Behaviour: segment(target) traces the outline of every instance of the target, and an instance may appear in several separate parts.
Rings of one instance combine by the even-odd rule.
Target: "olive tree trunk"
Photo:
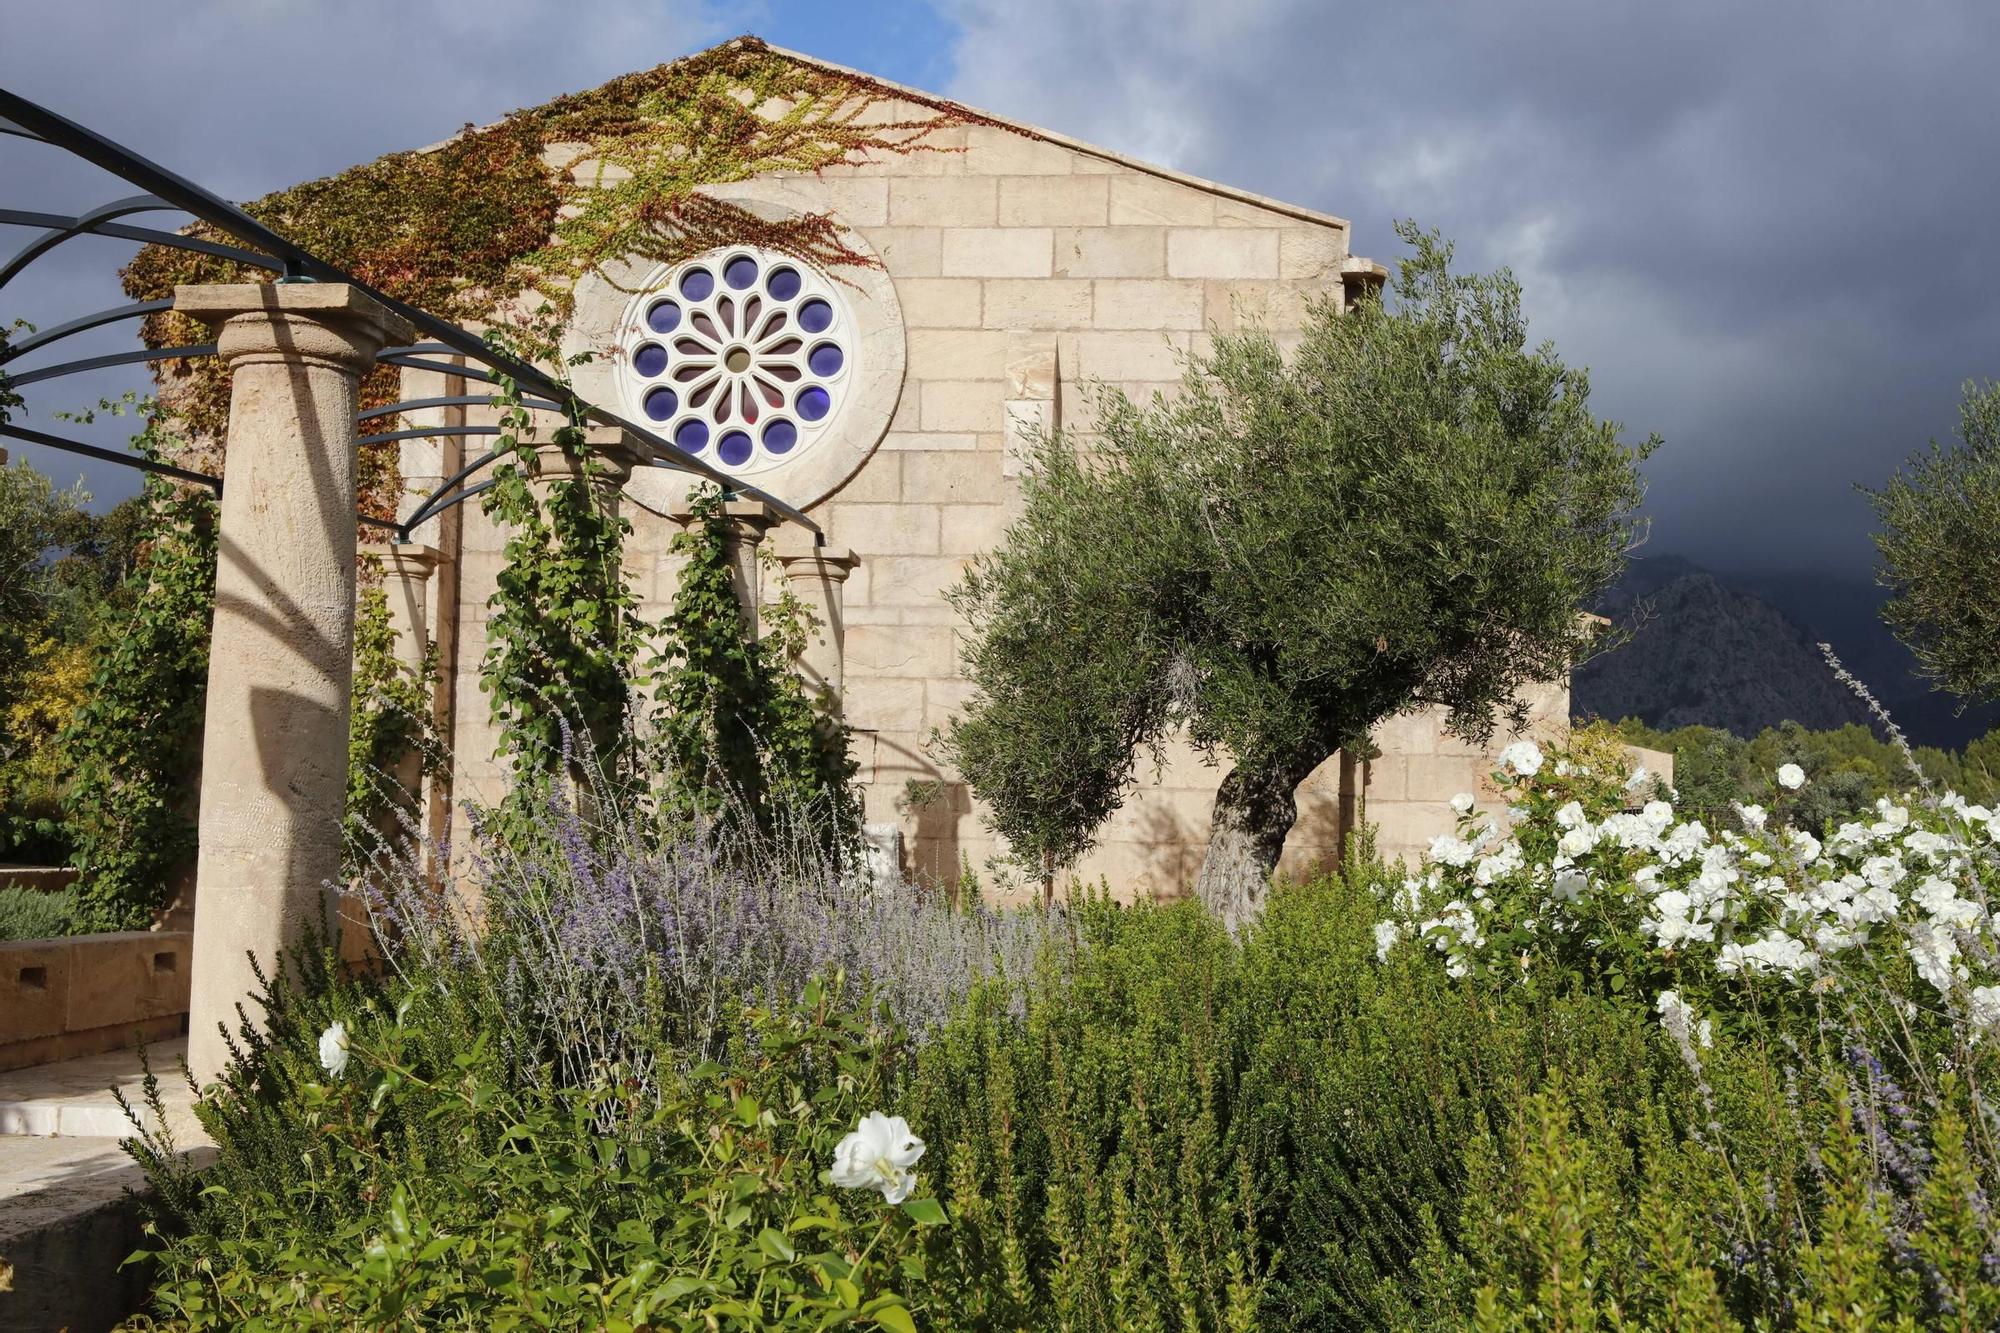
[[[1280,765],[1267,769],[1234,768],[1223,780],[1214,799],[1210,837],[1195,889],[1201,901],[1233,934],[1260,917],[1284,844],[1297,818],[1296,789],[1313,768],[1309,763],[1302,768]]]

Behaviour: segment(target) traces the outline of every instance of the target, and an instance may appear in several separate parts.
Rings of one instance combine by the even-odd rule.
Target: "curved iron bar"
[[[40,135],[33,133],[5,118],[0,116],[0,134],[12,135],[28,139],[34,142],[47,143]]]
[[[0,365],[26,354],[77,333],[129,318],[138,318],[172,308],[173,302],[165,299],[109,308],[89,314],[37,333],[19,342],[0,349]]]
[[[453,489],[475,473],[496,461],[499,456],[499,450],[491,450],[461,466],[459,470],[439,483],[425,499],[404,521],[404,529],[411,530],[447,506],[440,506],[441,499],[451,493]],[[482,488],[490,483],[481,483]]]
[[[30,241],[0,268],[0,287],[3,287],[37,258],[74,237],[90,233],[100,224],[136,213],[155,211],[180,211],[173,205],[148,193],[112,201],[73,218],[68,226],[51,230],[42,236]]]
[[[387,295],[307,251],[238,208],[192,182],[134,154],[93,131],[13,93],[0,88],[0,116],[35,132],[44,140],[125,179],[280,260],[286,275],[351,285],[453,351],[472,358],[511,379],[517,387],[571,406],[579,415],[633,435],[654,452],[656,462],[672,459],[670,466],[702,476],[738,494],[762,501],[817,534],[820,527],[794,506],[703,461],[685,454],[658,436],[610,410],[584,400],[570,388],[537,367],[498,350],[473,333]],[[106,223],[96,230],[109,235],[144,230]],[[188,238],[162,238],[167,243],[186,243]]]
[[[208,343],[160,349],[144,349],[132,352],[108,354],[36,369],[9,376],[10,384],[17,388],[41,381],[112,366],[197,357],[215,354],[216,344]]]
[[[177,467],[141,457],[136,457],[94,445],[11,424],[0,424],[0,434],[61,451],[78,454],[212,487],[219,497],[223,484],[221,478]]]
[[[393,353],[386,353],[377,355],[376,361],[404,367],[481,380],[490,383],[497,383],[498,378],[494,373],[473,367],[425,360],[419,357]]]
[[[282,271],[283,264],[257,252],[172,232],[106,221],[88,228],[86,233],[200,252],[270,271]],[[68,228],[77,219],[63,215],[0,208],[0,225],[35,226],[60,230]]]
[[[411,532],[423,522],[430,520],[488,490],[499,484],[497,479],[489,479],[451,495],[433,507],[427,506],[402,524],[397,530],[401,541],[407,542]],[[441,489],[433,493],[431,500],[436,501],[446,493]]]
[[[385,416],[434,408],[454,406],[487,405],[500,401],[500,395],[459,395],[407,400],[360,413],[356,417],[357,423]],[[543,400],[523,397],[519,405],[535,410],[563,410],[560,404]]]
[[[503,428],[496,425],[461,425],[453,426],[419,427],[361,436],[356,441],[357,446],[367,446],[414,438],[424,438],[438,436],[496,436],[503,433]]]

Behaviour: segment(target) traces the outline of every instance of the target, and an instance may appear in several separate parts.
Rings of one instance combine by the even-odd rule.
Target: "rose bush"
[[[1935,1024],[1971,1043],[2000,1026],[2000,955],[1989,897],[2000,878],[2000,815],[1952,794],[1917,791],[1878,802],[1873,819],[1844,822],[1823,837],[1784,825],[1777,816],[1806,784],[1795,765],[1777,771],[1770,806],[1739,805],[1740,832],[1681,817],[1669,800],[1638,801],[1631,773],[1520,743],[1508,751],[1491,781],[1508,803],[1503,815],[1473,813],[1471,801],[1456,802],[1457,831],[1434,839],[1418,870],[1394,886],[1376,936],[1382,956],[1406,938],[1438,953],[1449,973],[1533,988],[1573,977],[1615,993],[1636,987],[1670,1027],[1697,1033],[1710,1014],[1726,1022],[1782,1016],[1813,996],[1835,993],[1859,1008],[1888,1005],[1883,1023]]]

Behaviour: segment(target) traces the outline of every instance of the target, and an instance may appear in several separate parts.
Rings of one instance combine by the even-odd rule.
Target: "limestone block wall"
[[[835,549],[851,549],[858,560],[841,589],[845,716],[854,729],[869,822],[899,828],[907,873],[941,880],[967,861],[978,871],[1000,851],[966,790],[934,758],[931,739],[963,706],[971,690],[958,671],[959,623],[944,595],[975,554],[995,548],[1019,511],[1023,441],[1036,426],[1088,431],[1092,384],[1115,385],[1136,396],[1173,391],[1184,354],[1251,320],[1292,341],[1313,298],[1343,302],[1347,284],[1377,281],[1380,267],[1352,257],[1345,221],[1147,167],[1080,144],[1039,138],[994,125],[966,125],[933,133],[932,150],[828,169],[821,174],[753,183],[828,212],[879,256],[900,307],[905,365],[886,428],[862,465],[828,496],[801,497]],[[1177,743],[1112,822],[1079,873],[1105,877],[1120,896],[1175,896],[1191,889],[1206,839],[1213,791],[1223,774]],[[471,504],[457,509],[456,626],[451,655],[459,797],[494,798],[499,783],[477,670],[504,537]],[[1483,762],[1416,725],[1397,728],[1394,758],[1371,766],[1368,817],[1384,820],[1388,843],[1406,847],[1425,824],[1416,808]],[[626,567],[649,618],[663,614],[673,595],[670,505],[638,502],[628,487],[624,510],[635,526]],[[1306,782],[1288,860],[1295,868],[1333,855],[1354,809],[1337,756]],[[874,112],[887,118],[922,115],[920,107],[888,102]],[[757,479],[784,496],[786,467]],[[912,800],[914,782],[932,798]]]

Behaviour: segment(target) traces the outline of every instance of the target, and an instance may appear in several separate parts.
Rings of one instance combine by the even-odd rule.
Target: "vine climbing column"
[[[732,587],[752,637],[756,635],[762,603],[762,575],[760,548],[767,533],[781,522],[779,512],[761,501],[732,500],[724,501],[720,508],[724,559],[729,569]],[[696,521],[697,515],[691,512],[674,514],[676,521],[686,526]]]
[[[251,1006],[255,984],[250,956],[268,968],[279,950],[327,912],[326,892],[340,877],[356,585],[356,414],[359,383],[384,345],[411,339],[412,329],[372,299],[344,283],[195,285],[176,289],[175,310],[216,327],[218,351],[232,378],[204,739],[192,974],[189,1064],[198,1082],[218,1076],[228,1059],[221,1026],[235,1027],[237,1005]]]
[[[836,716],[840,715],[844,675],[844,583],[859,561],[851,550],[818,545],[815,534],[797,526],[782,528],[773,545],[788,588],[817,623],[796,663],[810,693],[825,699]]]

